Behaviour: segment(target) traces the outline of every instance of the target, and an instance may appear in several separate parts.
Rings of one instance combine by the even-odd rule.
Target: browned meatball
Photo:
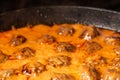
[[[28,58],[34,56],[36,51],[35,50],[28,47],[25,47],[15,52],[11,55],[10,54],[9,59],[13,60],[12,59],[14,60],[15,59],[23,59]]]
[[[118,57],[114,58],[111,62],[111,65],[117,68],[120,68],[120,57]]]
[[[94,27],[87,27],[84,29],[83,30],[80,35],[79,38],[84,38],[82,39],[88,40],[96,37],[100,35],[99,30],[98,32],[98,28]]]
[[[113,36],[109,36],[105,38],[105,43],[109,45],[120,45],[120,37]]]
[[[92,53],[97,51],[101,49],[102,47],[99,43],[92,41],[93,42],[86,41],[85,44],[80,48],[83,50],[89,53]]]
[[[0,80],[5,80],[9,77],[15,75],[16,75],[15,72],[15,70],[13,69],[8,69],[4,70],[0,70]]]
[[[1,63],[9,58],[8,57],[7,55],[6,55],[0,50],[0,63]]]
[[[22,73],[29,76],[31,75],[35,76],[40,74],[38,73],[40,73],[46,70],[45,65],[41,64],[43,63],[37,62],[30,62],[32,63],[28,63],[24,65],[23,65],[22,69]]]
[[[71,64],[71,58],[67,56],[61,55],[57,56],[53,56],[48,59],[48,65],[50,65],[54,67],[56,67],[67,66]]]
[[[62,26],[58,28],[57,31],[57,32],[58,35],[69,36],[67,35],[71,36],[75,33],[75,29],[73,27],[67,26]]]
[[[50,44],[54,42],[55,42],[55,37],[54,37],[50,35],[47,34],[43,35],[39,38],[38,38],[37,42],[41,44],[43,43],[47,43]]]
[[[13,46],[17,46],[22,44],[26,42],[27,39],[23,36],[21,35],[17,35],[13,37],[10,41],[10,45]]]
[[[79,70],[79,74],[80,80],[100,80],[98,79],[99,77],[99,76],[95,68],[94,69],[91,65],[87,65],[83,64],[85,65],[80,66]]]
[[[103,75],[103,80],[120,80],[120,72],[116,71],[118,70],[113,69],[109,69],[105,71]]]
[[[58,42],[56,46],[56,51],[59,52],[74,52],[76,49],[76,47],[70,43],[64,42]]]
[[[55,73],[50,80],[76,80],[74,77],[68,74],[60,73]]]
[[[107,59],[105,57],[98,55],[92,56],[94,55],[90,56],[87,58],[86,58],[85,62],[90,64],[94,66],[100,66],[98,65],[102,66],[100,65],[106,65],[107,63]]]
[[[120,53],[120,46],[118,47],[117,47],[113,49],[116,54],[119,55]]]

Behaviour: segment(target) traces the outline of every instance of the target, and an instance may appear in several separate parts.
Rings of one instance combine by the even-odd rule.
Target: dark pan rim
[[[89,7],[79,6],[40,6],[38,7],[26,8],[5,12],[0,14],[0,31],[9,30],[12,25],[18,26],[18,28],[22,26],[24,26],[28,24],[34,25],[35,24],[48,24],[59,23],[57,24],[66,23],[77,23],[84,24],[93,25],[97,27],[113,30],[120,32],[120,12],[105,9]],[[27,13],[27,14],[24,13],[28,12]],[[55,13],[57,14],[54,14]]]
[[[84,6],[58,6],[54,5],[56,6],[41,6],[28,8],[24,8],[13,10],[0,13],[0,15],[5,15],[12,12],[19,12],[23,10],[31,9],[42,8],[63,8],[61,7],[66,8],[79,8],[92,10],[101,11],[107,12],[111,13],[120,14],[120,12],[112,10],[105,9],[101,8],[92,7]]]

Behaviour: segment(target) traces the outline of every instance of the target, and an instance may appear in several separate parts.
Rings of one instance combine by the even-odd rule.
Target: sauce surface
[[[120,34],[114,31],[97,28],[93,26],[90,25],[88,26],[80,24],[62,24],[58,25],[56,24],[51,27],[47,26],[49,25],[45,25],[39,24],[41,25],[37,25],[30,27],[29,26],[17,29],[13,29],[5,32],[1,32],[0,35],[0,80],[120,80]]]

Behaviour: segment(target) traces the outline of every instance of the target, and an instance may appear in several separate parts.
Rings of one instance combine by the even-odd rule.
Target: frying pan
[[[74,6],[45,6],[47,7],[42,7],[28,8],[14,11],[8,12],[7,12],[0,14],[0,31],[3,31],[11,29],[11,25],[12,27],[13,25],[18,28],[29,24],[30,25],[41,24],[45,24],[50,25],[54,24],[71,23],[79,23],[89,25],[93,25],[97,27],[101,27],[107,29],[115,30],[119,32],[120,32],[120,13],[118,12],[107,10],[95,8],[86,7]]]

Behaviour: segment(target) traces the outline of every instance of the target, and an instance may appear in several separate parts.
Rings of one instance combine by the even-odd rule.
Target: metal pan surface
[[[0,31],[3,31],[11,29],[11,26],[20,27],[24,26],[28,24],[32,25],[37,24],[46,24],[50,25],[54,24],[71,23],[79,23],[83,24],[92,25],[99,27],[101,27],[107,29],[115,30],[119,32],[120,32],[120,13],[118,12],[102,9],[86,7],[76,6],[47,6],[45,7],[26,8],[24,9],[13,11],[7,12],[0,14]]]

